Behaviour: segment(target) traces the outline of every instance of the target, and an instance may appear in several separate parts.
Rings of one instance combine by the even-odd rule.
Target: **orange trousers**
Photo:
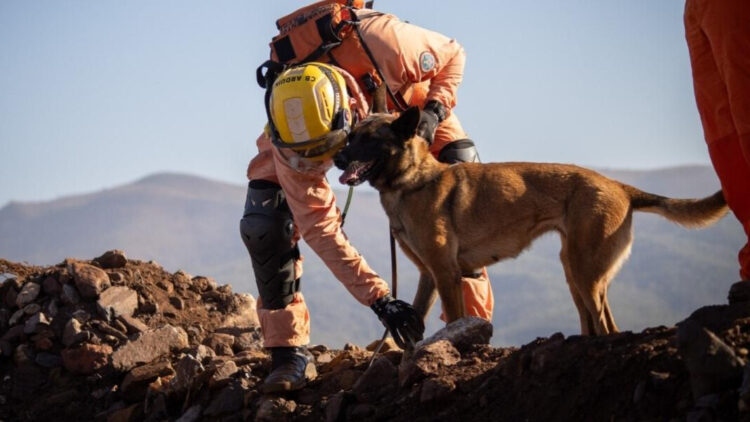
[[[690,54],[696,100],[711,160],[719,178],[727,203],[744,228],[748,240],[739,253],[740,275],[744,280],[750,280],[750,3],[746,0],[687,0],[684,17],[687,42]]]

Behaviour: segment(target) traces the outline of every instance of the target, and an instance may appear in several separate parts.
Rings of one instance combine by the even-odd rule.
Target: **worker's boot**
[[[261,387],[261,392],[265,394],[299,390],[318,375],[314,363],[314,359],[306,347],[274,347],[269,349],[271,353],[272,361],[272,371],[264,381]]]

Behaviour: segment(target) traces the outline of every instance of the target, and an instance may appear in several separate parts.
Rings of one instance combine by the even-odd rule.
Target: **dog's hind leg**
[[[567,250],[565,246],[565,240],[563,237],[563,246],[560,252],[560,258],[564,271],[568,286],[579,316],[581,331],[581,335],[593,335],[595,332],[594,322],[576,286],[576,281],[570,268],[569,259],[567,254]]]
[[[572,241],[568,243],[568,251],[570,270],[575,282],[575,286],[582,298],[592,320],[595,329],[592,334],[601,335],[618,332],[607,298],[607,290],[609,283],[617,273],[629,254],[632,241],[631,220],[629,213],[616,225],[616,229],[599,239],[593,239],[580,236],[576,238],[570,237]]]
[[[610,333],[620,332],[615,322],[609,305],[607,296],[608,286],[605,286],[602,293],[602,304],[604,308],[606,321],[607,326]]]

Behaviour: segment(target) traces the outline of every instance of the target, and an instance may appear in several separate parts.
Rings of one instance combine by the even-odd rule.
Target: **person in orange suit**
[[[727,203],[744,228],[749,240],[739,251],[740,277],[745,281],[750,280],[750,4],[745,0],[686,0],[684,19],[687,44],[689,49],[696,100],[704,131],[704,135],[712,162],[719,179]]]
[[[335,203],[335,196],[325,176],[326,171],[332,167],[332,157],[344,143],[349,128],[369,110],[367,99],[373,80],[357,70],[363,60],[353,61],[351,52],[338,53],[341,45],[312,62],[287,68],[277,77],[268,79],[267,106],[269,125],[257,140],[258,153],[250,162],[247,173],[249,184],[245,210],[239,230],[250,255],[259,292],[258,310],[265,346],[271,352],[272,370],[261,388],[265,393],[298,390],[316,375],[306,346],[309,342],[310,318],[303,294],[299,291],[303,263],[296,244],[301,237],[324,262],[334,275],[361,304],[371,307],[401,347],[410,347],[423,336],[424,325],[410,304],[392,298],[387,283],[375,273],[348,240],[341,227],[341,214]],[[394,16],[362,8],[349,10],[358,21],[358,35],[371,52],[382,80],[391,92],[391,100],[398,96],[408,105],[418,105],[422,110],[421,135],[430,143],[433,154],[444,162],[478,161],[478,155],[452,110],[456,103],[456,92],[462,78],[465,61],[465,51],[456,41],[442,35],[401,21]],[[485,269],[478,269],[463,278],[467,314],[491,320],[493,299]]]

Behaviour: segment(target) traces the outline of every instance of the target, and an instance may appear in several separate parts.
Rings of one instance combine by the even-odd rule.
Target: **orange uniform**
[[[743,226],[749,240],[739,252],[740,276],[746,280],[750,280],[750,4],[745,0],[687,0],[684,17],[687,43],[689,48],[696,99],[711,160],[719,178],[728,205]]]
[[[302,237],[321,258],[336,277],[361,304],[368,305],[389,293],[387,283],[378,276],[349,242],[342,230],[340,213],[335,204],[335,197],[324,175],[332,163],[310,166],[295,158],[293,153],[275,148],[265,133],[257,139],[258,154],[249,164],[247,175],[250,180],[265,180],[281,185],[294,218],[295,241]],[[438,100],[449,111],[456,104],[456,91],[462,79],[465,57],[463,49],[457,42],[442,35],[401,21],[391,15],[365,10],[358,10],[362,36],[375,58],[389,87],[404,96],[410,104],[422,106],[428,100]],[[302,346],[309,342],[309,315],[302,293],[296,292],[292,301],[283,309],[265,309],[260,298],[258,309],[266,347]],[[467,313],[491,320],[493,304],[492,294],[486,274],[477,278],[464,278],[464,287]],[[455,115],[450,112],[448,117],[438,126],[431,149],[435,155],[449,142],[467,137]],[[360,89],[352,82],[350,88],[355,107],[362,114],[368,110]],[[301,258],[295,265],[296,278],[302,274]],[[344,72],[347,65],[341,62]],[[350,82],[351,77],[343,72]]]

